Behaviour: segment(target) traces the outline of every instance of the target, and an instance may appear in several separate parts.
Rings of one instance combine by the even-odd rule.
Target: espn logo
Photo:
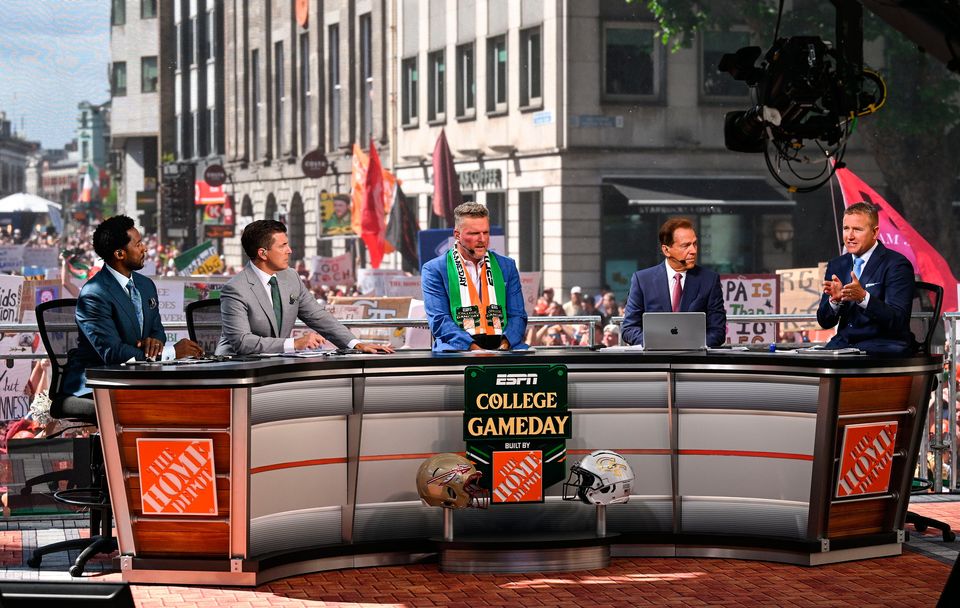
[[[497,374],[496,379],[496,386],[537,385],[538,381],[538,375],[535,373],[519,373],[509,374]]]

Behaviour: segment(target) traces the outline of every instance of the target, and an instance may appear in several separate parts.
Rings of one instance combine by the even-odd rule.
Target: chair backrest
[[[59,394],[61,382],[69,351],[78,346],[79,331],[75,315],[77,299],[70,298],[53,300],[39,304],[36,308],[36,315],[41,339],[51,364],[51,376],[50,393],[51,397]]]
[[[185,310],[189,338],[200,345],[206,353],[211,354],[215,352],[221,333],[221,315],[219,299],[212,298],[196,301],[188,304]]]
[[[921,281],[915,281],[913,312],[932,312],[932,319],[911,319],[911,330],[917,341],[920,352],[929,353],[933,336],[942,322],[940,318],[942,309],[943,287],[932,283]]]

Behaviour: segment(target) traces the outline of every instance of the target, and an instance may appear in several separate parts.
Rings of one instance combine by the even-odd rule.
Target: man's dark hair
[[[845,210],[844,215],[860,214],[868,216],[871,226],[875,227],[879,225],[879,216],[877,206],[866,202],[859,202],[852,205]]]
[[[96,254],[106,262],[112,261],[114,252],[125,248],[131,240],[128,231],[135,226],[134,220],[124,215],[117,215],[104,220],[95,230],[93,236],[93,246]]]
[[[245,227],[241,236],[241,244],[244,251],[250,260],[256,260],[258,251],[262,248],[269,249],[274,234],[287,232],[285,225],[279,221],[273,220],[258,220],[252,222]]]
[[[695,230],[692,221],[684,217],[671,217],[661,227],[659,231],[659,241],[661,245],[672,246],[674,239],[674,232],[678,229],[686,229]]]

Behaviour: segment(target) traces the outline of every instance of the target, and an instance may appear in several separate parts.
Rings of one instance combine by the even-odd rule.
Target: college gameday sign
[[[212,439],[152,439],[138,438],[136,442],[140,479],[140,487],[142,511],[144,515],[179,515],[212,516],[217,514],[216,482]]]
[[[898,424],[895,420],[871,423],[848,425],[844,428],[840,466],[835,494],[837,498],[886,493],[889,489]]]
[[[482,473],[481,485],[490,490],[492,502],[502,504],[544,501],[544,489],[565,479],[565,440],[572,436],[572,417],[567,408],[567,368],[563,365],[536,365],[532,366],[468,366],[465,370],[464,390],[465,404],[463,437],[467,445],[466,455]]]

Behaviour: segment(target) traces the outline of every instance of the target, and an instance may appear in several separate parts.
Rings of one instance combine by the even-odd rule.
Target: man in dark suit
[[[273,220],[258,220],[247,225],[241,236],[241,244],[250,261],[244,269],[224,286],[220,296],[220,305],[222,320],[222,334],[216,351],[217,355],[237,355],[290,352],[315,349],[322,344],[321,335],[340,348],[354,348],[366,353],[393,352],[391,346],[360,342],[354,335],[319,304],[313,294],[306,288],[297,272],[288,265],[291,251],[284,224]],[[298,318],[304,321],[312,331],[297,339],[289,337]]]
[[[104,267],[81,288],[75,314],[79,330],[78,347],[69,351],[60,392],[66,398],[64,407],[68,414],[92,414],[91,389],[86,387],[86,368],[162,357],[168,359],[202,355],[203,351],[195,342],[185,339],[165,348],[166,335],[160,318],[156,288],[152,280],[136,272],[143,268],[146,250],[140,234],[131,218],[120,215],[104,220],[93,233],[93,248],[104,261]]]
[[[877,210],[873,205],[862,202],[850,206],[844,213],[843,228],[844,245],[847,253],[830,261],[827,266],[822,296],[817,315],[819,324],[824,328],[838,327],[838,332],[827,344],[827,348],[855,347],[870,353],[912,353],[916,346],[909,325],[914,288],[914,268],[905,256],[887,248],[878,240],[879,222]]]
[[[685,218],[670,218],[659,229],[659,243],[666,262],[637,272],[633,275],[626,305],[621,332],[624,342],[634,345],[643,343],[642,315],[646,312],[706,312],[706,344],[710,347],[722,346],[726,335],[726,317],[718,273],[697,265],[698,241],[692,222]]]

